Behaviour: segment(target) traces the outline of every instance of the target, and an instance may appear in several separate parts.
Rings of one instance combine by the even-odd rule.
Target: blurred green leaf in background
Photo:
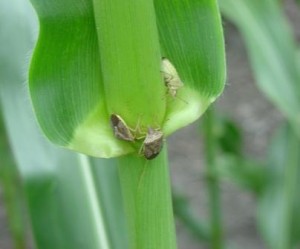
[[[298,135],[300,135],[300,73],[298,65],[298,51],[297,46],[283,12],[282,6],[279,1],[269,0],[242,0],[238,1],[232,0],[219,0],[220,6],[223,14],[237,26],[243,37],[257,82],[258,86],[265,94],[279,109],[287,118]]]
[[[27,236],[29,236],[27,220],[26,210],[24,201],[24,197],[21,184],[20,177],[7,141],[2,115],[0,117],[0,159],[1,157],[0,166],[0,185],[2,190],[3,198],[7,216],[8,226],[9,231],[11,235],[14,248],[19,249],[25,249],[29,243],[27,240]],[[3,234],[2,238],[6,239]]]
[[[299,213],[294,211],[300,209],[296,192],[299,181],[299,170],[300,164],[298,156],[299,140],[300,81],[297,46],[283,12],[282,4],[278,1],[266,0],[243,0],[239,1],[225,0],[219,0],[220,6],[225,16],[236,25],[243,36],[252,67],[258,86],[272,102],[284,115],[290,124],[282,126],[270,145],[270,151],[267,160],[267,167],[261,173],[263,184],[258,193],[258,224],[262,235],[270,248],[279,249],[299,248]],[[229,176],[235,176],[231,172]],[[236,169],[235,173],[241,171]]]
[[[0,76],[0,93],[2,110],[11,146],[22,180],[36,247],[45,249],[62,248],[126,248],[126,231],[124,227],[120,189],[118,184],[116,166],[113,161],[92,159],[54,147],[40,135],[28,98],[27,91],[25,84],[28,66],[28,56],[33,47],[36,38],[37,26],[37,20],[32,8],[27,1],[16,0],[8,2],[1,1],[1,31],[0,36],[3,43],[0,52],[1,71]]]
[[[148,161],[132,153],[140,150],[141,141],[131,144],[114,138],[109,121],[110,114],[117,113],[124,117],[129,126],[135,128],[139,122],[144,133],[149,126],[159,128],[168,136],[176,130],[198,119],[223,90],[225,77],[225,58],[223,34],[218,6],[215,0],[192,1],[168,0],[160,1],[116,0],[52,1],[48,2],[32,0],[37,16],[28,1],[21,0],[4,1],[0,1],[0,100],[3,117],[14,160],[8,158],[6,144],[0,144],[0,174],[14,241],[17,248],[25,248],[27,232],[26,217],[21,213],[27,209],[35,247],[43,249],[95,248],[112,249],[161,249],[176,248],[166,146],[156,160]],[[207,189],[210,207],[209,224],[198,222],[196,216],[189,208],[186,198],[175,193],[173,199],[174,210],[177,215],[202,242],[209,243],[213,249],[225,248],[227,243],[223,230],[220,183],[220,179],[227,179],[252,192],[257,200],[257,219],[258,229],[267,245],[273,249],[293,249],[299,247],[300,231],[299,199],[297,193],[299,183],[300,113],[300,97],[298,57],[298,47],[283,13],[282,4],[273,0],[218,0],[224,16],[234,23],[243,36],[257,84],[264,94],[285,116],[288,124],[282,125],[270,144],[267,160],[248,159],[244,154],[242,134],[238,126],[227,117],[211,110],[206,115],[204,123]],[[161,56],[168,58],[174,64],[184,85],[175,98],[168,96],[160,71]],[[56,147],[40,135],[40,127],[49,140],[63,147],[98,157],[113,157],[123,155],[118,159],[97,159]],[[37,40],[38,31],[39,36],[28,76],[31,53]],[[123,200],[127,219],[127,231],[124,217]],[[22,196],[24,196],[26,208],[22,209]],[[29,90],[26,84],[29,76],[30,82]],[[24,192],[19,193],[18,184]]]
[[[267,181],[265,191],[259,196],[258,217],[258,223],[262,234],[270,247],[275,249],[294,248],[299,248],[300,232],[299,195],[296,193],[300,186],[300,140],[292,128],[288,125],[283,125],[274,138],[269,150],[268,173]]]
[[[27,0],[3,1],[0,5],[0,101],[5,128],[14,159],[8,157],[7,143],[0,136],[0,175],[12,238],[17,249],[26,248],[28,234],[32,234],[34,247],[44,249],[127,249],[175,249],[176,245],[166,146],[156,160],[148,161],[132,153],[140,150],[141,141],[132,144],[115,139],[109,122],[110,113],[120,114],[132,129],[139,125],[144,133],[149,126],[161,129],[166,136],[198,119],[223,90],[225,78],[225,58],[223,34],[218,6],[215,0],[191,1],[169,0],[159,1],[133,0],[125,1],[97,0],[31,1],[38,15]],[[257,200],[257,228],[269,249],[294,249],[299,247],[300,231],[299,199],[297,193],[300,181],[299,169],[300,125],[300,85],[298,47],[284,14],[282,2],[271,0],[218,0],[224,16],[234,23],[243,36],[254,74],[259,88],[285,116],[287,123],[282,125],[271,141],[266,159],[247,158],[243,150],[242,132],[237,124],[224,115],[210,109],[204,120],[204,134],[207,188],[209,212],[204,222],[199,221],[190,208],[186,197],[174,192],[173,197],[174,212],[201,242],[208,244],[214,249],[228,248],[221,203],[221,180],[226,179],[249,191]],[[184,86],[175,97],[169,96],[161,74],[161,57],[167,57],[176,68]],[[56,147],[40,134],[40,127],[49,140],[63,147],[98,157],[123,156],[118,159],[97,159]],[[34,54],[29,74],[29,64],[33,50]],[[29,90],[26,84],[29,77]]]

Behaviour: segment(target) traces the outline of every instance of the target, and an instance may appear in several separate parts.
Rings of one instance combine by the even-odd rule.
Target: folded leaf
[[[71,0],[44,2],[33,0],[32,2],[38,14],[40,26],[39,38],[31,64],[30,77],[30,92],[36,115],[41,127],[48,138],[55,143],[93,156],[108,157],[133,151],[129,144],[120,142],[114,137],[110,126],[108,114],[106,110],[97,37],[94,20],[92,1],[75,1]]]
[[[225,81],[225,58],[223,34],[218,6],[216,0],[207,0],[197,1],[189,0],[185,1],[177,0],[154,0],[155,6],[162,53],[163,56],[168,58],[173,63],[177,70],[180,77],[184,84],[182,90],[178,91],[178,95],[182,100],[177,100],[176,105],[170,106],[167,110],[167,115],[164,129],[167,134],[171,133],[175,130],[188,124],[198,119],[206,109],[221,93],[223,89]],[[187,104],[182,101],[183,100],[187,102]]]
[[[223,89],[225,74],[224,44],[220,18],[216,0],[207,0],[196,3],[192,1],[157,1],[153,3],[146,0],[115,1],[105,0],[55,0],[50,2],[32,1],[40,20],[40,31],[39,38],[31,64],[30,75],[30,92],[33,104],[40,126],[48,138],[56,144],[90,155],[100,157],[112,157],[139,151],[141,142],[133,143],[118,140],[114,135],[109,121],[110,115],[115,114],[120,116],[137,137],[145,136],[149,127],[162,130],[165,136],[199,118],[209,104],[213,102]],[[161,71],[162,56],[166,56],[174,66],[184,84],[179,90],[174,82],[172,73]],[[164,73],[170,74],[170,83],[165,82]]]

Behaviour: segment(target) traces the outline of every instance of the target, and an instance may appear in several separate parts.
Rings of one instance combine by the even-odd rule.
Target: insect
[[[142,135],[142,137],[135,137],[133,133],[136,130],[131,129],[119,115],[115,114],[111,114],[110,119],[114,134],[115,137],[121,140],[123,140],[133,142],[137,139],[142,139],[140,138],[145,137],[142,146],[140,150],[140,154],[142,152],[145,158],[149,160],[154,159],[160,152],[162,148],[163,142],[163,134],[160,130],[156,129],[148,128],[148,130],[147,134]],[[142,134],[141,130],[138,134]]]
[[[148,160],[154,159],[160,152],[162,148],[163,144],[163,135],[162,131],[153,129],[152,128],[148,128],[148,131],[145,139],[142,146],[142,152],[145,158]]]
[[[115,114],[111,114],[110,119],[113,130],[115,137],[121,140],[129,141],[133,142],[135,138],[134,137],[131,130],[120,116]]]
[[[179,89],[184,86],[184,85],[179,76],[174,66],[173,65],[167,58],[163,57],[162,59],[161,70],[163,74],[164,82],[168,90],[168,94],[175,98],[178,90]]]

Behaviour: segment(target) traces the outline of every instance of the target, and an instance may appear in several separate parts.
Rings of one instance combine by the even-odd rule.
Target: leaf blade
[[[98,40],[96,35],[92,1],[62,1],[42,2],[33,0],[32,2],[38,14],[40,26],[40,34],[31,63],[29,79],[30,93],[36,116],[43,131],[52,142],[89,155],[106,158],[134,151],[130,145],[118,142],[114,137],[110,127],[109,118],[106,108],[98,45]]]
[[[194,1],[173,1],[171,0],[163,1],[155,0],[155,4],[162,54],[170,60],[177,70],[181,79],[185,85],[182,90],[178,90],[178,96],[189,104],[180,103],[169,109],[166,117],[165,130],[168,135],[175,130],[198,119],[206,109],[221,93],[224,87],[225,79],[226,75],[225,70],[225,54],[223,34],[218,6],[216,0]],[[175,113],[178,108],[182,108],[181,113]]]

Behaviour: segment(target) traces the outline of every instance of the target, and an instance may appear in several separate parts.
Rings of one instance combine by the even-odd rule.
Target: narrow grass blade
[[[223,228],[222,219],[222,209],[220,195],[221,197],[220,188],[219,177],[217,173],[217,166],[216,162],[217,156],[217,146],[215,132],[215,118],[214,111],[211,107],[206,113],[204,117],[203,124],[203,132],[205,144],[205,173],[207,180],[207,193],[209,201],[210,217],[209,216],[210,226],[210,232],[211,236],[210,245],[212,249],[220,249],[224,248]]]

